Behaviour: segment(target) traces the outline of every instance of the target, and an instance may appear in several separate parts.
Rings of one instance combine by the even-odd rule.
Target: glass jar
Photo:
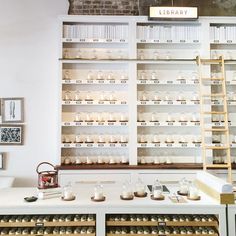
[[[189,186],[189,188],[188,195],[190,199],[197,199],[199,196],[199,191],[196,185],[192,182],[191,182]]]
[[[180,194],[187,195],[189,190],[189,182],[185,177],[183,178],[179,181],[179,190]]]
[[[94,199],[96,200],[100,200],[104,198],[103,191],[103,185],[99,184],[97,184],[96,186],[95,184],[94,191]]]
[[[89,71],[87,75],[87,80],[93,80],[94,76],[93,72],[91,71]]]
[[[71,101],[72,99],[72,95],[70,91],[65,91],[64,93],[63,100],[66,101]]]
[[[155,198],[160,198],[162,195],[163,191],[163,187],[159,181],[157,178],[152,186],[152,196]]]
[[[133,197],[133,195],[132,184],[130,182],[126,181],[125,181],[122,186],[122,194],[121,194],[123,198],[127,198],[128,199]]]
[[[71,78],[71,74],[69,70],[65,70],[63,74],[63,79],[66,80],[70,80]]]
[[[77,101],[82,101],[82,99],[81,92],[78,90],[77,89],[74,96],[74,100]]]
[[[157,77],[157,73],[154,71],[152,71],[151,76],[151,80],[157,80],[158,78]]]
[[[139,177],[138,181],[137,181],[135,186],[137,195],[140,196],[144,196],[146,192],[146,186]]]

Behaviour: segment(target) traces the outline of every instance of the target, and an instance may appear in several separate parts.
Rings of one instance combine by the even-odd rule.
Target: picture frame
[[[0,153],[0,170],[3,170],[4,168],[4,153]]]
[[[23,125],[0,125],[0,145],[23,145]]]
[[[18,97],[14,98],[2,98],[1,101],[1,108],[2,122],[5,123],[23,123],[24,121],[24,98]]]

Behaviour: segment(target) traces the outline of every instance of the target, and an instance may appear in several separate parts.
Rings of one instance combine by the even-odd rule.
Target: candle
[[[158,198],[161,197],[161,191],[157,190],[154,190],[153,193],[154,198]]]

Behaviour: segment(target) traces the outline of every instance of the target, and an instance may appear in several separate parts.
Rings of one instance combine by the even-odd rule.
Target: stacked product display
[[[235,122],[234,117],[236,100],[236,94],[234,90],[236,74],[234,50],[234,26],[230,19],[218,20],[201,18],[195,22],[162,22],[148,21],[146,17],[102,17],[98,23],[93,16],[85,18],[76,16],[71,18],[63,17],[61,21],[62,36],[61,45],[61,78],[62,84],[61,97],[62,101],[61,126],[61,157],[60,164],[74,166],[91,164],[96,165],[104,164],[113,165],[157,165],[185,163],[195,165],[202,163],[201,152],[201,125],[199,85],[199,69],[195,59],[199,55],[203,58],[217,58],[223,54],[226,58],[226,75],[230,133],[230,139],[232,151],[232,162],[235,158]],[[217,77],[219,73],[216,67],[209,67],[205,72],[210,77]],[[209,125],[216,126],[222,125],[220,117],[214,117]],[[221,81],[213,81],[208,84],[208,89],[213,92],[215,86]],[[219,162],[217,154],[211,153],[214,162]],[[211,105],[221,102],[212,99]],[[226,38],[217,38],[224,33]],[[210,32],[206,37],[203,32]]]

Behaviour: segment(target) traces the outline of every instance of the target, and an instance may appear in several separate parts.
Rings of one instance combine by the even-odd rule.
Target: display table
[[[187,201],[184,203],[175,203],[170,200],[169,196],[176,196],[177,186],[168,186],[170,193],[165,194],[165,200],[157,201],[151,199],[149,190],[146,198],[135,198],[130,201],[120,200],[121,186],[104,186],[104,193],[106,200],[102,202],[94,202],[90,200],[93,193],[93,185],[77,185],[74,189],[77,198],[73,201],[63,201],[59,198],[40,200],[30,203],[24,201],[24,197],[31,196],[36,194],[36,188],[9,188],[0,190],[0,205],[1,219],[3,218],[3,215],[18,216],[26,215],[39,217],[39,215],[50,216],[49,222],[45,221],[40,225],[34,224],[34,220],[30,220],[32,223],[27,227],[58,226],[62,226],[62,222],[57,223],[53,222],[54,216],[67,215],[72,214],[72,221],[65,222],[64,226],[71,226],[74,231],[76,226],[96,225],[96,235],[100,236],[111,235],[116,226],[122,226],[122,230],[133,228],[129,226],[137,226],[137,229],[144,226],[148,229],[148,227],[153,230],[154,225],[162,227],[176,226],[182,227],[200,226],[206,227],[216,226],[217,231],[223,236],[226,235],[226,205],[221,205],[202,192],[200,194],[202,200],[196,201],[187,200],[187,197],[182,197]],[[80,221],[76,224],[74,220],[75,214],[94,214],[94,221],[81,223]],[[2,221],[0,223],[0,227],[21,227],[22,222],[18,221],[13,224],[8,222],[3,224]],[[193,217],[192,220],[177,220],[174,222],[174,216],[181,216],[186,217]],[[154,219],[151,220],[151,216],[160,217],[158,216],[171,218],[162,222]],[[210,223],[202,220],[203,216],[213,216],[216,220],[211,221]],[[146,217],[145,222],[139,219],[135,219],[131,222],[131,214],[135,214],[135,217],[140,216]],[[124,214],[128,219],[119,224],[119,217]],[[193,216],[199,216],[198,222],[193,222],[195,218]],[[125,234],[119,231],[114,234]],[[34,235],[40,235],[37,231]],[[131,232],[125,233],[131,236]],[[163,233],[166,235],[174,235],[172,234]],[[111,222],[114,217],[114,223]],[[218,235],[216,233],[210,235]],[[119,216],[117,220],[116,216]],[[22,226],[28,226],[23,224]],[[139,232],[138,234],[143,234]]]

